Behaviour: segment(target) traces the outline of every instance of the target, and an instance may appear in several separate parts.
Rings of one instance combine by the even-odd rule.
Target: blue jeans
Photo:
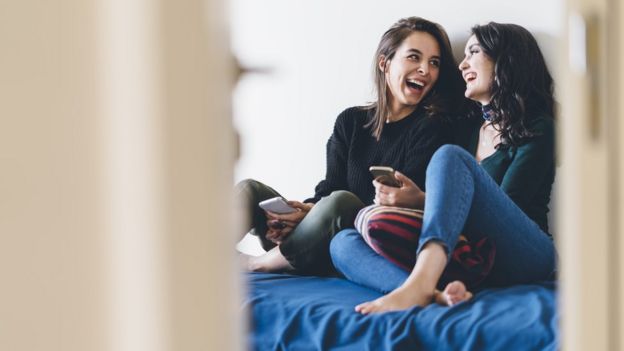
[[[529,283],[551,278],[556,266],[556,251],[552,239],[513,202],[468,152],[458,146],[446,145],[437,150],[427,167],[425,210],[417,254],[430,240],[441,244],[449,255],[462,232],[470,241],[477,241],[485,236],[489,237],[496,247],[496,255],[493,268],[485,282],[484,286],[504,286]],[[331,242],[330,251],[334,267],[348,279],[384,293],[392,290],[402,284],[409,274],[372,251],[355,230],[343,230],[337,234]]]

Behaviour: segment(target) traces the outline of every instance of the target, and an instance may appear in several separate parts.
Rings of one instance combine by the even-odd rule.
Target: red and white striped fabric
[[[374,251],[408,272],[412,270],[416,261],[416,253],[421,232],[424,212],[420,210],[386,206],[372,205],[361,210],[355,220],[355,227],[361,234],[365,241]],[[441,280],[442,284],[455,280],[461,280],[470,288],[474,288],[485,279],[493,267],[496,250],[492,241],[486,237],[475,243],[470,243],[465,237],[461,236],[452,253],[451,259],[444,272]]]

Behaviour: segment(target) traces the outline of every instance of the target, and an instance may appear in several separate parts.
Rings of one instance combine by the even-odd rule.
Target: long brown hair
[[[371,128],[372,136],[379,140],[381,135],[390,109],[388,99],[387,84],[384,71],[379,70],[378,65],[383,56],[387,61],[392,60],[397,50],[406,38],[414,32],[422,32],[427,33],[434,37],[440,48],[440,73],[438,79],[433,88],[420,103],[426,112],[427,116],[433,116],[453,113],[461,108],[464,88],[464,84],[453,56],[450,42],[447,34],[441,25],[418,17],[402,18],[383,34],[375,54],[373,65],[375,88],[377,100],[365,108],[374,110],[374,115],[365,127]]]

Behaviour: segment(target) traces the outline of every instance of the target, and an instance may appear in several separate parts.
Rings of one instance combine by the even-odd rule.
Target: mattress
[[[414,307],[409,310],[364,316],[353,311],[356,304],[379,297],[379,293],[340,278],[330,278],[261,273],[247,273],[248,291],[243,306],[249,316],[248,344],[251,350],[469,350],[554,350],[558,348],[558,315],[556,305],[556,284],[551,282],[497,289],[487,289],[478,293],[469,301],[450,307],[433,304],[426,307]]]

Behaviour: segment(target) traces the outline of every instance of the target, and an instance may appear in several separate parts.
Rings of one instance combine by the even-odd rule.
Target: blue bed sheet
[[[431,305],[424,308],[417,307],[404,311],[364,316],[354,312],[354,305],[379,297],[379,293],[339,278],[307,277],[283,274],[248,273],[249,291],[243,305],[250,315],[249,346],[255,350],[489,350],[554,350],[558,348],[558,318],[554,283],[516,286],[502,289],[490,289],[480,292],[470,301],[451,307]]]

